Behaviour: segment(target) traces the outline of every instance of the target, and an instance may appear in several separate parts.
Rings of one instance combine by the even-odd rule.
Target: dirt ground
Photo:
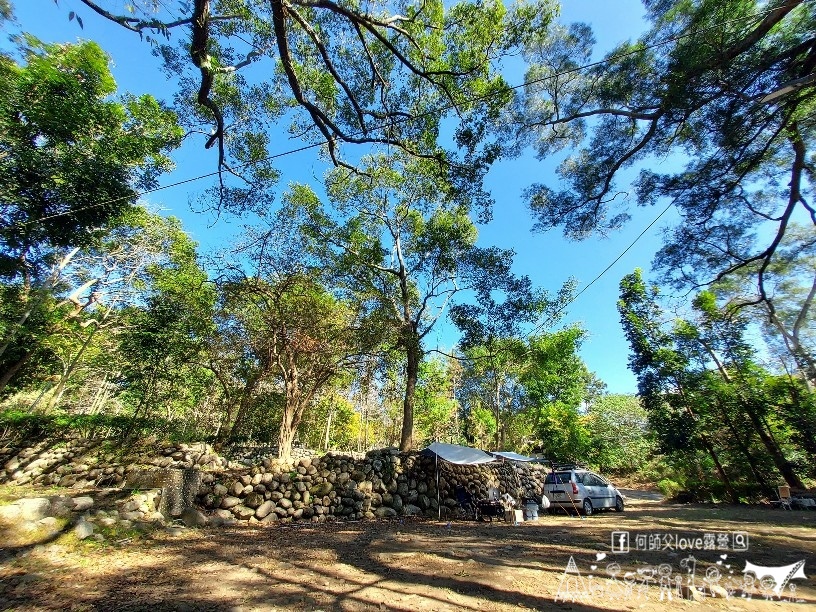
[[[625,513],[600,513],[587,518],[543,515],[538,521],[519,524],[433,521],[343,522],[284,526],[162,530],[102,542],[78,541],[69,533],[44,540],[4,528],[0,532],[0,610],[180,610],[257,611],[288,610],[406,610],[486,611],[549,610],[797,610],[816,609],[816,582],[810,576],[816,563],[816,513],[768,508],[662,504],[657,495],[630,492]],[[768,568],[801,562],[806,579],[792,578],[777,595],[773,579],[755,580],[742,574],[747,562]],[[691,582],[699,601],[683,599]],[[616,547],[628,542],[629,552],[612,552],[613,540]]]

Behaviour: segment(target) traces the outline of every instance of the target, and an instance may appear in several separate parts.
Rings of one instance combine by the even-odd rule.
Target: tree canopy
[[[119,101],[111,99],[117,88],[108,67],[108,57],[95,42],[72,45],[46,44],[26,35],[19,42],[18,50],[24,61],[22,65],[9,56],[0,54],[0,79],[5,84],[0,93],[0,275],[14,280],[21,274],[36,279],[64,249],[87,246],[99,237],[103,227],[135,204],[138,190],[155,186],[158,175],[174,166],[167,154],[180,143],[182,132],[174,115],[151,96],[126,95]]]
[[[650,0],[645,3],[651,28],[636,41],[622,44],[607,55],[605,61],[579,71],[578,66],[589,62],[593,39],[588,25],[576,24],[528,45],[526,56],[532,64],[527,75],[528,86],[519,104],[518,131],[522,143],[532,145],[541,157],[574,147],[558,170],[564,184],[560,191],[538,183],[527,189],[528,204],[540,230],[562,226],[567,236],[580,239],[619,228],[628,218],[631,205],[652,205],[664,199],[672,203],[681,218],[667,235],[654,263],[669,284],[689,290],[741,274],[744,280],[740,305],[762,304],[771,319],[774,313],[773,271],[787,256],[793,222],[808,223],[807,238],[799,243],[807,249],[812,243],[816,211],[813,207],[816,63],[816,11],[812,3],[795,0],[701,0],[689,1]],[[626,170],[640,167],[640,174],[627,192]],[[656,168],[659,159],[681,169],[660,173]],[[812,268],[803,280],[806,296],[815,276]]]
[[[122,14],[112,13],[95,0],[82,0],[93,12],[154,43],[167,68],[182,86],[177,101],[188,109],[187,127],[204,134],[207,147],[217,147],[222,183],[216,191],[222,203],[242,208],[265,204],[260,195],[276,175],[269,162],[267,147],[283,134],[285,121],[291,134],[322,146],[333,163],[351,168],[354,164],[338,150],[341,143],[390,146],[435,162],[452,198],[465,193],[487,198],[481,190],[481,176],[497,154],[497,144],[486,141],[485,123],[510,101],[510,88],[496,69],[499,60],[516,49],[531,33],[546,27],[555,12],[555,4],[547,0],[505,6],[502,1],[445,3],[441,1],[360,3],[325,0],[220,1],[194,0],[173,6],[172,12],[149,0],[130,3]],[[456,146],[442,146],[436,141],[445,117],[457,117]],[[224,178],[230,173],[245,180],[231,190]],[[186,33],[173,45],[169,36],[178,31]]]

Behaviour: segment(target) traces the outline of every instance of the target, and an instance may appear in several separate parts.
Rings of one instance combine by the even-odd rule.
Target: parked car
[[[549,512],[553,513],[560,509],[568,512],[576,511],[588,516],[598,509],[612,509],[619,512],[624,511],[624,496],[616,487],[603,477],[585,469],[573,466],[560,466],[556,465],[551,472],[546,475],[543,494],[550,502]]]

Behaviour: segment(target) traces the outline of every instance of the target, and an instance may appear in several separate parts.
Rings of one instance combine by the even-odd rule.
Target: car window
[[[564,484],[570,482],[570,472],[559,472],[557,473],[548,473],[545,479],[545,484]]]
[[[608,484],[610,482],[601,476],[596,474],[593,474],[593,476],[597,481],[596,485],[603,486],[604,486]]]
[[[583,473],[581,482],[586,486],[593,486],[597,485],[597,481],[592,474],[588,473]]]

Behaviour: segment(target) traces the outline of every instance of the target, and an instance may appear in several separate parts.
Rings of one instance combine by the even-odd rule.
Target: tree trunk
[[[702,343],[709,355],[715,363],[718,371],[725,382],[735,386],[735,394],[752,423],[756,432],[769,453],[775,465],[789,486],[802,489],[806,487],[795,472],[791,463],[787,460],[758,412],[750,400],[746,398],[736,385],[740,384],[739,381],[734,382],[731,376],[714,351],[704,343]]]
[[[71,376],[75,371],[78,366],[81,359],[94,336],[98,328],[98,324],[93,324],[93,326],[66,370],[61,377],[49,402],[47,405],[46,412],[49,412],[58,405],[64,393],[66,385]]]
[[[766,495],[773,495],[774,491],[764,475],[762,467],[758,464],[756,459],[752,454],[748,445],[744,442],[733,421],[727,413],[727,408],[720,406],[720,402],[717,402],[722,416],[728,428],[731,432],[734,441],[737,446],[745,458],[754,476],[755,480]]]
[[[739,503],[739,497],[736,492],[730,479],[725,471],[713,446],[706,435],[700,434],[700,438],[704,447],[711,457],[714,463],[718,473],[724,485],[732,503]]]
[[[293,444],[306,402],[308,398],[304,398],[301,389],[299,376],[296,369],[292,368],[286,377],[285,388],[285,400],[278,440],[278,458],[284,461],[291,460],[292,448]]]
[[[414,412],[415,392],[418,379],[419,367],[422,355],[418,336],[414,332],[406,343],[406,355],[407,359],[406,368],[406,383],[403,407],[403,419],[400,446],[400,451],[407,451],[413,449],[413,430]]]
[[[788,485],[793,488],[805,489],[804,484],[795,472],[793,466],[784,456],[776,441],[769,432],[759,414],[754,410],[752,406],[746,405],[746,411],[757,433],[771,456],[775,465]]]
[[[331,424],[334,412],[333,408],[329,408],[327,418],[325,432],[323,450],[328,452],[330,444],[330,440]]]
[[[496,450],[502,450],[501,438],[502,438],[501,432],[502,428],[501,419],[500,387],[499,386],[498,373],[494,366],[494,400],[496,423],[496,432],[495,436]]]
[[[281,422],[278,439],[278,458],[283,461],[287,461],[291,460],[293,442],[295,437],[296,431],[291,424],[291,420],[285,415]],[[285,411],[288,411],[288,407]]]
[[[734,488],[732,483],[720,461],[717,453],[713,445],[704,433],[698,432],[698,437],[714,463],[719,476],[723,483],[730,499],[732,503],[739,503],[739,497]],[[683,384],[675,377],[675,383],[683,399],[684,409],[696,423],[698,417],[690,405]]]
[[[27,350],[20,359],[11,366],[0,378],[0,392],[2,392],[10,381],[17,373],[31,358],[33,354],[32,352]]]

